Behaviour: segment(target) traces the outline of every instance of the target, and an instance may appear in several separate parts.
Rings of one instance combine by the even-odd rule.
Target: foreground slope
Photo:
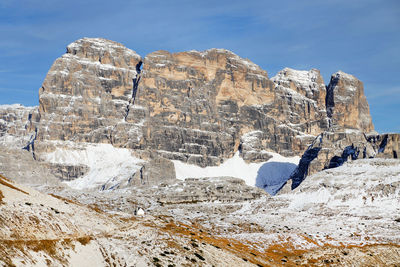
[[[86,220],[84,209],[91,219],[83,222],[73,214],[69,220],[75,221],[85,232],[90,237],[92,246],[101,246],[100,250],[117,259],[117,266],[127,262],[143,262],[147,264],[176,265],[224,266],[231,264],[238,266],[256,264],[268,266],[277,266],[283,263],[313,265],[391,266],[400,263],[400,209],[400,166],[396,160],[374,159],[348,162],[342,166],[312,175],[293,191],[284,190],[275,197],[271,197],[259,189],[246,186],[240,179],[228,178],[187,179],[183,181],[166,183],[151,187],[143,187],[112,191],[112,193],[50,189],[68,198],[90,205],[96,204],[103,212],[90,211],[84,205],[76,214]],[[143,207],[146,213],[144,217],[131,218],[137,206]],[[92,229],[85,228],[91,220],[102,223]],[[57,252],[67,250],[68,245],[59,245]],[[51,206],[61,213],[67,211],[60,206]],[[31,207],[26,204],[15,202],[16,206],[23,206],[25,210]],[[10,240],[10,232],[4,232],[4,237]],[[67,252],[63,254],[62,259],[68,259]],[[44,207],[52,211],[48,204],[43,203]]]
[[[155,216],[150,216],[135,218],[128,214],[105,213],[97,208],[84,205],[53,195],[46,195],[24,186],[18,185],[0,175],[0,266],[113,266],[126,266],[127,264],[136,266],[163,265],[190,265],[194,264],[224,266],[228,265],[243,266],[252,266],[252,262],[261,262],[256,260],[244,261],[233,251],[218,249],[209,242],[197,241],[193,239],[192,231],[197,231],[192,227],[176,222],[173,217]]]

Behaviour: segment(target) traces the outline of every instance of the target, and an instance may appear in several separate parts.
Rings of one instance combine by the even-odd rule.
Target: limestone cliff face
[[[93,39],[85,38],[68,45],[66,54],[56,60],[49,71],[39,92],[40,104],[39,110],[40,114],[38,127],[40,140],[66,140],[90,142],[112,142],[114,133],[120,129],[122,124],[131,129],[135,129],[135,121],[126,121],[126,117],[131,105],[133,82],[137,75],[137,67],[141,61],[141,57],[131,50],[117,43],[102,39]],[[137,133],[133,131],[125,131],[128,137],[134,139],[138,138]]]
[[[213,49],[202,52],[195,51],[172,54],[165,51],[158,51],[147,56],[144,61],[142,78],[139,86],[136,104],[145,107],[148,112],[148,119],[144,127],[143,147],[148,147],[159,151],[163,156],[174,159],[179,159],[204,166],[218,164],[222,158],[230,157],[238,149],[241,132],[245,131],[243,125],[249,122],[248,114],[243,114],[242,108],[274,102],[273,84],[268,78],[267,73],[251,62],[241,58],[229,51],[220,49]],[[254,129],[251,124],[248,129]]]
[[[327,88],[326,102],[328,115],[331,120],[332,125],[340,128],[355,129],[363,130],[365,132],[369,132],[374,129],[370,115],[369,106],[364,93],[363,83],[353,76],[340,71],[332,75],[330,82]]]
[[[39,140],[63,140],[110,143],[116,146],[131,148],[145,155],[149,151],[165,158],[181,160],[202,166],[217,165],[239,149],[243,158],[249,161],[266,161],[270,156],[266,151],[274,151],[288,156],[301,154],[318,134],[326,130],[352,128],[368,131],[373,129],[361,82],[349,75],[340,72],[334,75],[327,90],[319,70],[299,71],[286,68],[270,79],[266,71],[250,61],[224,49],[212,49],[201,52],[193,51],[172,54],[166,51],[157,51],[142,58],[133,51],[120,44],[103,39],[84,38],[69,45],[66,53],[53,64],[40,90],[40,102],[39,113],[36,117]]]
[[[18,104],[12,105],[0,105],[0,144],[10,145],[14,147],[20,148],[27,147],[29,143],[34,142],[36,135],[35,128],[31,126],[33,118],[37,112],[37,107],[25,107]]]
[[[7,134],[15,136],[20,136],[24,135],[29,127],[29,118],[31,118],[32,114],[37,107],[26,107],[16,104],[14,105],[0,105],[0,137]]]
[[[313,135],[317,135],[324,129],[328,129],[328,122],[326,114],[325,100],[326,96],[326,87],[323,79],[318,70],[314,69],[307,71],[300,71],[286,68],[273,77],[272,79],[276,85],[276,92],[279,96],[279,101],[276,101],[273,115],[277,117],[281,116],[286,123],[291,126],[302,132]]]
[[[173,54],[165,51],[158,51],[147,56],[144,60],[143,71],[135,104],[148,109],[148,120],[144,128],[143,146],[158,150],[163,156],[205,166],[217,164],[223,158],[230,157],[237,149],[241,150],[243,158],[250,161],[267,160],[269,156],[267,150],[287,155],[295,155],[301,153],[308,145],[315,135],[328,128],[329,124],[325,106],[326,90],[323,80],[318,70],[304,71],[285,69],[270,80],[266,72],[250,61],[241,58],[229,51],[220,49],[213,49],[202,52],[193,51]]]

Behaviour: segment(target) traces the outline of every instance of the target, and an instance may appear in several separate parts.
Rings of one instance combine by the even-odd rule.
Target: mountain
[[[363,84],[353,76],[340,72],[333,75],[330,84],[326,87],[318,70],[300,71],[285,69],[269,80],[267,72],[248,60],[222,49],[212,49],[202,52],[192,51],[173,54],[165,51],[157,51],[143,58],[120,44],[106,40],[84,38],[67,46],[67,53],[54,62],[39,92],[39,111],[36,120],[39,140],[54,140],[102,143],[110,143],[118,147],[124,147],[142,151],[153,150],[162,157],[183,161],[201,166],[219,165],[224,158],[230,158],[241,146],[244,159],[251,161],[269,159],[263,148],[288,156],[300,155],[308,145],[311,137],[331,128],[344,129],[350,128],[370,132],[373,128],[367,102],[363,92]],[[247,135],[255,135],[260,144],[249,143],[242,138]]]
[[[332,75],[330,83],[326,86],[318,70],[300,71],[286,68],[271,78],[259,66],[224,49],[212,49],[201,52],[191,51],[172,54],[166,51],[157,51],[144,57],[118,43],[100,38],[83,38],[68,45],[66,54],[57,59],[50,69],[39,91],[39,107],[21,111],[22,107],[16,108],[20,123],[18,132],[12,122],[10,107],[4,109],[0,123],[4,138],[18,140],[41,161],[47,161],[50,154],[61,148],[70,151],[83,148],[77,143],[109,144],[116,148],[127,148],[133,153],[133,157],[147,162],[147,171],[163,169],[170,160],[184,162],[202,167],[219,165],[239,151],[240,156],[249,164],[266,162],[272,158],[272,152],[288,157],[301,156],[322,132],[335,133],[346,138],[349,132],[358,132],[358,142],[367,142],[363,136],[373,130],[368,104],[363,91],[363,84],[355,77],[340,71]],[[84,176],[88,172],[89,165],[53,159],[50,166],[54,175],[63,177],[67,174],[69,180]],[[130,175],[124,175],[125,185],[130,176],[143,181],[138,172],[139,168],[133,168]],[[120,179],[115,183],[103,184],[103,188],[113,188],[122,184]],[[344,152],[336,149],[326,156],[328,160]],[[173,168],[168,167],[167,180],[176,178]],[[102,181],[113,179],[112,174]],[[384,138],[375,133],[375,139]],[[319,167],[309,173],[324,169]]]

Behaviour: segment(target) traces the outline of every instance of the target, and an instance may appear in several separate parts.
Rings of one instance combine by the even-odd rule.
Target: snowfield
[[[243,179],[248,186],[258,186],[263,188],[267,185],[268,188],[277,184],[281,184],[286,182],[294,168],[293,167],[299,163],[300,157],[285,157],[273,152],[267,152],[273,157],[266,162],[256,163],[246,163],[240,156],[239,152],[236,152],[234,156],[223,163],[219,166],[213,166],[204,168],[194,165],[175,160],[173,160],[176,172],[176,178],[182,180],[186,178],[223,177],[233,177]],[[288,163],[286,164],[270,164],[272,163]],[[269,193],[273,193],[275,191],[271,189]]]
[[[55,151],[49,153],[44,156],[44,160],[50,163],[57,164],[71,165],[75,166],[84,165],[88,166],[89,170],[87,174],[74,180],[65,182],[69,186],[74,189],[81,189],[101,187],[111,189],[132,177],[135,172],[141,168],[141,165],[144,161],[133,156],[131,150],[123,148],[116,148],[109,144],[91,144],[80,144],[72,148],[61,148],[57,147]]]
[[[56,147],[54,151],[45,154],[41,157],[45,162],[62,165],[75,166],[86,166],[90,169],[85,175],[74,180],[63,182],[70,187],[77,190],[101,188],[102,189],[113,189],[127,182],[143,165],[146,162],[132,155],[132,150],[114,147],[110,144],[79,143],[63,142],[54,142]],[[256,186],[262,188],[272,195],[276,194],[286,182],[289,178],[291,173],[298,164],[300,157],[285,157],[273,152],[266,152],[273,157],[266,162],[254,163],[246,163],[240,156],[238,151],[232,158],[228,159],[219,166],[213,166],[204,168],[194,165],[175,160],[173,160],[177,179],[182,180],[189,178],[224,177],[234,177],[244,180],[247,185],[252,186]]]

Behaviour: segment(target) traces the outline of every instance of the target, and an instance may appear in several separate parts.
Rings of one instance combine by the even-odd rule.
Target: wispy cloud
[[[29,93],[36,92],[36,89],[35,91],[33,90],[24,89],[14,88],[4,88],[0,87],[0,92],[7,93],[11,93],[15,92],[22,93]]]
[[[0,69],[0,73],[5,73],[14,72],[14,70],[8,69]]]
[[[398,99],[400,99],[400,87],[395,87],[393,88],[381,88],[381,89],[369,94],[367,98],[372,100],[375,99],[390,97],[392,98],[394,97]]]

